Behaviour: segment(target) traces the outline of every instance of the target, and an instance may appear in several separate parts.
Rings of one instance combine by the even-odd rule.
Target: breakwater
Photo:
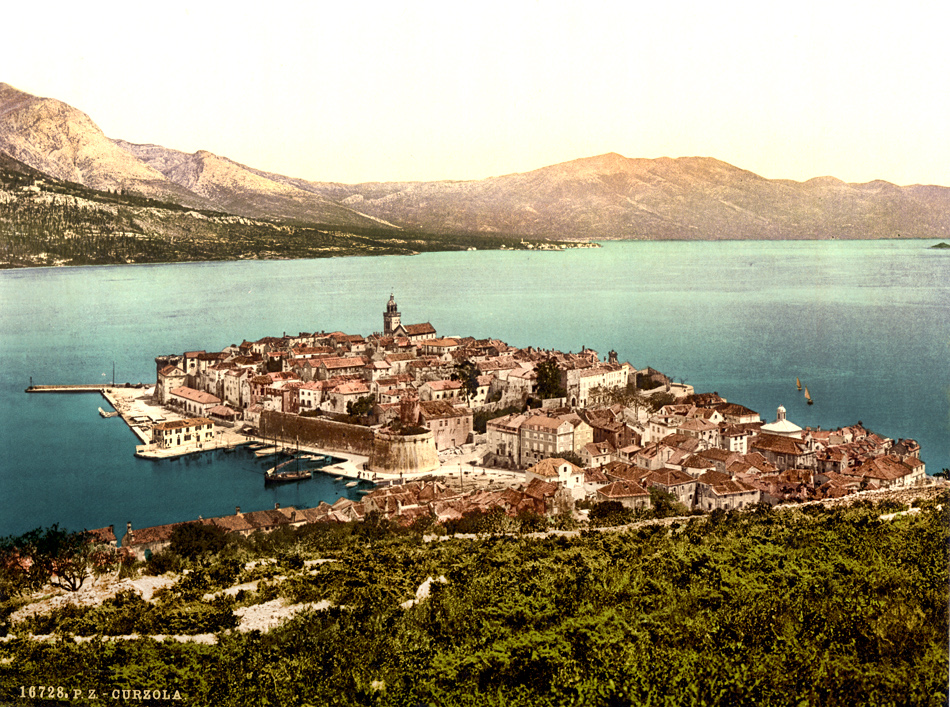
[[[103,393],[107,390],[113,388],[145,388],[150,387],[145,383],[118,385],[109,383],[107,384],[80,384],[58,385],[34,385],[32,384],[25,389],[25,393]]]

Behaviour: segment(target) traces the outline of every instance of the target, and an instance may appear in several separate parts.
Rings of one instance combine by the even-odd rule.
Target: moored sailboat
[[[293,455],[292,459],[276,465],[265,472],[265,484],[270,483],[278,483],[305,480],[312,478],[312,472],[308,469],[299,469],[299,462],[300,456],[299,451],[299,440],[296,451],[290,451]],[[284,468],[292,463],[295,465],[293,470]],[[275,453],[275,461],[276,463],[277,453]],[[285,453],[289,450],[284,449]]]

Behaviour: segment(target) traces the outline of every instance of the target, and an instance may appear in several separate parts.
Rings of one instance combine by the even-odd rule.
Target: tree
[[[633,380],[624,387],[618,387],[609,390],[611,403],[618,403],[634,409],[635,415],[639,420],[639,410],[646,405],[646,399]]]
[[[461,381],[462,385],[461,391],[464,397],[466,402],[476,397],[479,385],[478,380],[479,372],[477,366],[472,362],[468,360],[455,365],[455,369],[451,376],[451,380],[456,381]]]
[[[362,396],[357,400],[348,402],[346,406],[347,415],[354,417],[364,417],[372,411],[374,404],[374,400],[372,396]]]
[[[104,553],[112,550],[96,543],[93,537],[85,532],[68,532],[55,524],[45,529],[37,528],[21,536],[4,538],[0,543],[0,569],[3,573],[5,582],[16,593],[32,592],[48,583],[70,591],[78,591],[95,565],[101,566],[106,560]]]
[[[557,457],[569,462],[582,469],[586,467],[584,460],[574,451],[558,452]]]
[[[661,393],[650,396],[648,404],[653,411],[657,411],[664,406],[675,402],[676,397],[669,393]]]
[[[607,405],[613,400],[612,391],[613,390],[600,385],[598,385],[589,390],[588,401],[591,407]]]
[[[589,519],[592,527],[604,527],[622,525],[631,522],[634,516],[633,510],[624,507],[619,501],[602,501],[594,504],[591,508],[589,514]]]
[[[189,559],[194,559],[205,553],[217,553],[228,544],[227,533],[224,529],[218,526],[190,522],[180,524],[173,529],[170,538],[169,549],[181,557]]]
[[[542,400],[546,399],[566,396],[566,392],[560,383],[560,372],[555,361],[549,360],[538,364],[535,370],[537,378],[536,383],[536,393]]]
[[[655,517],[658,518],[687,515],[689,511],[678,499],[675,495],[656,486],[650,486],[649,491],[651,498],[652,509]]]

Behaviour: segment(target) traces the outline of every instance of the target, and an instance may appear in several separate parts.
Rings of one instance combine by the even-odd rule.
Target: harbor
[[[166,449],[159,448],[152,444],[151,428],[155,424],[183,419],[180,414],[158,404],[153,398],[154,386],[145,383],[117,386],[110,383],[99,384],[35,385],[31,382],[25,393],[100,394],[114,410],[99,409],[99,415],[106,419],[119,416],[141,443],[135,446],[134,456],[144,459],[170,460],[204,454],[218,450],[228,451],[243,447],[253,447],[252,452],[258,458],[272,457],[288,448],[285,444],[265,439],[244,428],[238,428],[230,423],[214,420],[214,440]],[[286,475],[280,480],[301,481],[311,478],[313,470],[333,477],[373,483],[370,473],[363,470],[367,457],[350,453],[327,450],[308,445],[299,445],[291,452],[310,462],[316,459],[331,459],[333,463],[310,469],[311,476],[302,475],[296,480]],[[269,475],[265,472],[265,481]]]

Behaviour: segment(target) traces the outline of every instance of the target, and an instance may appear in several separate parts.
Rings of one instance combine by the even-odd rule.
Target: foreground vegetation
[[[627,531],[534,538],[516,534],[424,541],[423,528],[396,530],[378,517],[350,525],[314,525],[249,539],[180,537],[173,550],[154,556],[145,571],[190,570],[152,604],[126,594],[98,607],[64,609],[19,627],[0,650],[0,699],[39,705],[43,700],[19,699],[21,685],[53,685],[111,696],[114,690],[157,688],[181,694],[183,704],[371,705],[648,705],[792,705],[947,704],[948,513],[947,498],[925,502],[920,513],[884,522],[871,504],[833,509],[817,506],[788,511],[721,512]],[[289,602],[326,602],[332,608],[307,611],[268,633],[232,631],[231,609],[280,597]],[[105,635],[136,632],[217,631],[217,644],[105,639]],[[257,581],[255,589],[203,601],[200,597],[235,582]],[[25,630],[57,633],[58,639],[41,643],[25,636]],[[410,602],[427,578],[433,578],[430,596]],[[92,636],[88,642],[74,643],[72,633]]]

